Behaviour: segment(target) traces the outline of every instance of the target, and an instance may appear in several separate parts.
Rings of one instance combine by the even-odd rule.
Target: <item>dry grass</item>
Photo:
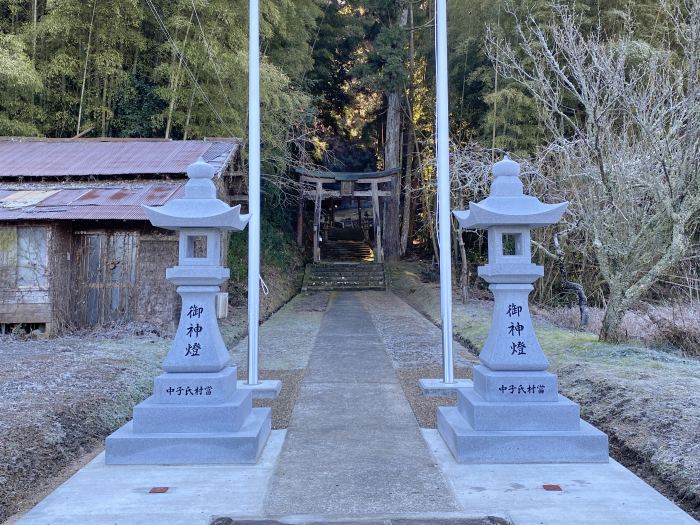
[[[656,305],[645,303],[638,308],[625,314],[622,326],[629,339],[645,345],[656,346],[661,349],[687,357],[700,357],[700,305],[693,303],[666,305]],[[531,307],[533,314],[557,326],[578,331],[580,318],[578,307],[546,307],[535,305]],[[605,311],[601,308],[591,307],[589,311],[590,321],[585,331],[597,335],[600,331]]]

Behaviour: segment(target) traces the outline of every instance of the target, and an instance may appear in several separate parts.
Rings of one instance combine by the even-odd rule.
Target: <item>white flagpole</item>
[[[450,191],[449,130],[448,56],[447,37],[447,0],[436,0],[436,38],[437,120],[437,163],[439,226],[439,255],[441,302],[442,336],[444,383],[449,384],[454,383],[452,335],[452,286],[451,263],[451,214]]]
[[[248,226],[249,239],[248,252],[248,385],[254,386],[258,384],[258,353],[259,333],[260,281],[260,233],[261,213],[260,198],[261,189],[260,176],[261,170],[260,91],[260,55],[259,32],[259,0],[249,0],[249,135],[248,139],[249,153],[249,212],[251,216]]]

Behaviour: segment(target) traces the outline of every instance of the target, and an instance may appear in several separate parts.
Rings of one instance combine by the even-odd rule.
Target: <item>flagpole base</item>
[[[472,387],[473,385],[472,381],[467,379],[455,379],[453,383],[445,383],[443,379],[420,379],[419,384],[422,394],[426,396],[445,396],[457,392],[458,389]]]
[[[246,380],[237,380],[237,388],[241,390],[250,390],[254,399],[277,399],[280,393],[282,386],[281,380],[260,380],[257,384],[253,385],[248,384]]]

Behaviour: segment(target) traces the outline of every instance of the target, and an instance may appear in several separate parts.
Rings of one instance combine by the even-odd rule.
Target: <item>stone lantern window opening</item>
[[[183,229],[180,231],[179,254],[179,262],[180,266],[219,266],[221,257],[221,234],[217,231],[198,229]]]
[[[530,246],[531,238],[530,230],[528,226],[513,225],[507,226],[495,226],[490,228],[488,232],[488,255],[490,264],[494,264],[502,263],[511,264],[515,263],[522,264],[531,264]]]
[[[520,234],[516,233],[502,233],[502,238],[503,256],[518,256],[522,255],[522,239]]]
[[[206,236],[187,236],[187,258],[207,258],[207,240]]]

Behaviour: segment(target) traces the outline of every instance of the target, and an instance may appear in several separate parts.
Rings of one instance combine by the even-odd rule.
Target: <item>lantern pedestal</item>
[[[494,297],[493,321],[485,344],[480,354],[480,364],[473,368],[473,387],[458,390],[458,407],[440,407],[437,414],[438,430],[457,461],[461,463],[529,463],[608,462],[608,440],[606,435],[581,419],[579,406],[558,393],[557,375],[547,372],[549,363],[537,339],[528,306],[528,297],[536,280],[543,276],[543,268],[532,263],[530,251],[530,228],[557,223],[568,203],[549,205],[524,194],[517,164],[508,158],[494,165],[495,179],[491,187],[491,196],[479,203],[470,203],[470,210],[454,212],[463,228],[488,228],[489,264],[479,267],[479,275],[488,282]]]
[[[236,389],[236,367],[227,367],[217,373],[165,373],[155,379],[153,395],[135,407],[133,420],[107,438],[106,464],[197,464],[256,463],[271,430],[271,413],[269,408],[252,408],[252,396],[249,392]]]
[[[150,220],[156,226],[180,231],[179,266],[167,269],[166,278],[175,285],[182,300],[180,320],[171,348],[163,363],[165,373],[155,378],[153,395],[135,407],[133,420],[106,438],[106,464],[215,464],[256,462],[271,432],[271,410],[267,408],[253,408],[251,391],[237,389],[237,368],[229,365],[230,356],[220,332],[216,312],[216,298],[222,284],[229,278],[229,270],[221,266],[221,230],[242,230],[250,217],[240,215],[240,207],[232,208],[216,198],[216,188],[212,181],[214,169],[202,160],[188,167],[189,180],[185,187],[185,198],[175,200],[160,208],[145,208]]]
[[[437,419],[439,432],[458,463],[499,463],[503,464],[534,463],[603,463],[608,462],[607,436],[581,419],[579,430],[550,430],[518,431],[513,430],[493,431],[475,430],[457,407],[438,407]],[[460,404],[463,399],[460,395]]]

